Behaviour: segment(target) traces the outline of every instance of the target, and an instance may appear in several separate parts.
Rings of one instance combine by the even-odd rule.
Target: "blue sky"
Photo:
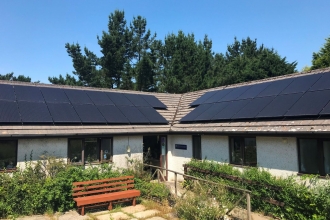
[[[77,43],[100,55],[100,50],[96,37],[107,29],[108,15],[115,10],[124,10],[126,19],[129,23],[134,16],[141,15],[147,19],[147,25],[150,30],[157,33],[157,38],[163,40],[168,33],[176,33],[180,30],[187,34],[194,33],[196,40],[202,40],[206,33],[213,42],[213,52],[225,52],[227,45],[233,43],[235,36],[240,40],[249,36],[268,47],[273,47],[281,56],[285,56],[289,62],[298,61],[298,71],[305,65],[311,65],[312,53],[318,51],[325,42],[325,38],[330,37],[330,0],[238,0],[218,1],[176,0],[140,0],[100,1],[84,0],[20,0],[1,0],[0,5],[0,74],[13,72],[17,75],[31,76],[33,82],[39,80],[43,83],[48,83],[48,76],[64,75],[73,71],[72,62],[65,49],[65,43]]]

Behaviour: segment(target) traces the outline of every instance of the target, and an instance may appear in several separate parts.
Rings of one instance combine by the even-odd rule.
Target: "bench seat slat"
[[[76,201],[78,207],[80,206],[98,203],[106,202],[123,199],[136,197],[140,196],[140,191],[138,190],[127,190],[129,191],[112,192],[114,193],[96,195],[92,196],[84,197],[74,198],[74,201]]]
[[[89,195],[98,194],[103,192],[104,193],[126,189],[128,190],[134,188],[134,184],[131,184],[123,186],[109,188],[96,190],[86,191],[78,192],[71,194],[74,196],[72,197],[78,196]]]

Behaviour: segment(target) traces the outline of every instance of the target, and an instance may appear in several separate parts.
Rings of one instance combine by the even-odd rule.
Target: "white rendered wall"
[[[218,162],[229,162],[229,153],[228,140],[228,136],[208,135],[202,135],[201,137],[202,155],[202,159],[212,160]]]
[[[190,135],[169,135],[168,138],[168,151],[167,155],[168,159],[168,169],[176,171],[182,173],[184,172],[182,164],[187,163],[187,162],[191,160],[192,156],[192,136]],[[175,149],[175,144],[178,144],[187,145],[187,150],[177,149]],[[171,171],[168,174],[168,178],[169,182],[174,180],[174,175]],[[178,180],[183,180],[183,177],[180,175],[178,175]]]
[[[297,174],[298,170],[298,156],[297,149],[296,138],[290,137],[256,137],[257,147],[257,158],[258,166],[266,169],[271,173],[276,176],[286,176],[294,174]]]
[[[19,139],[18,141],[17,164],[17,166],[23,169],[25,168],[25,159],[30,162],[30,154],[32,157],[32,162],[35,162],[41,159],[40,157],[41,155],[45,155],[54,156],[59,159],[64,159],[65,163],[66,162],[67,154],[67,148],[68,142],[66,138],[52,138],[48,139]]]
[[[132,159],[143,160],[143,136],[114,136],[113,139],[113,160],[115,167],[120,168],[126,168],[130,166],[130,163],[127,161]],[[128,154],[127,149],[128,144],[130,147],[130,151]]]

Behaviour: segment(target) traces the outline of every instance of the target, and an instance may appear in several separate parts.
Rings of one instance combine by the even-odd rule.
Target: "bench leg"
[[[109,202],[108,210],[112,210],[112,202]]]
[[[81,215],[84,216],[85,214],[85,210],[84,206],[82,206],[81,211]]]
[[[133,206],[137,205],[136,204],[136,198],[133,198]]]

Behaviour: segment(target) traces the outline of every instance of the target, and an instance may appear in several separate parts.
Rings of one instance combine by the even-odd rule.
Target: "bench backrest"
[[[124,176],[122,177],[117,177],[99,180],[95,180],[80,182],[74,182],[73,185],[73,192],[72,196],[75,197],[80,197],[94,195],[113,192],[120,191],[122,191],[134,188],[134,176]]]

